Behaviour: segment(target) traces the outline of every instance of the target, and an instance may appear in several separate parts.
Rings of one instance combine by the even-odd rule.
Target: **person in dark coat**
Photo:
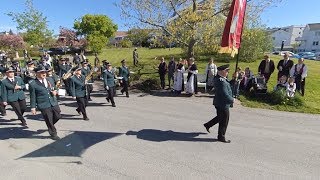
[[[290,71],[292,67],[294,64],[292,60],[290,58],[289,60],[289,55],[287,52],[284,56],[284,59],[280,60],[277,66],[278,71],[279,69],[278,76],[278,81],[283,75],[289,77],[290,75]]]
[[[128,67],[126,65],[126,60],[122,60],[121,63],[122,65],[119,69],[119,77],[123,77],[122,78],[120,81],[121,84],[123,88],[121,91],[122,95],[125,91],[126,94],[126,97],[129,97],[128,87],[129,85],[130,72]]]
[[[172,80],[172,84],[173,86],[174,79],[174,75],[176,68],[176,64],[174,60],[174,57],[172,57],[168,65],[168,75],[169,87],[170,90],[171,86],[171,82]]]
[[[83,115],[83,120],[89,120],[89,119],[86,112],[86,106],[88,105],[87,92],[85,78],[85,76],[81,73],[82,67],[79,66],[74,68],[74,74],[71,79],[71,94],[74,100],[75,99],[77,102],[78,107],[76,110],[78,113]]]
[[[264,60],[262,60],[259,66],[258,71],[260,74],[261,75],[265,77],[266,83],[267,83],[270,78],[271,74],[274,72],[275,68],[274,61],[270,59],[269,55],[265,55],[264,58]]]
[[[188,94],[191,96],[198,93],[198,88],[197,84],[198,82],[197,78],[198,70],[196,65],[194,61],[196,60],[194,58],[190,58],[188,61],[188,67],[187,71],[188,73],[187,77],[186,92]]]
[[[15,70],[11,67],[10,67],[6,69],[6,74],[7,78],[3,79],[2,82],[2,96],[3,104],[5,105],[10,104],[18,117],[22,124],[22,126],[27,126],[26,120],[23,116],[23,115],[27,108],[26,105],[25,94],[23,90],[25,89],[25,83],[24,83],[22,78],[18,76],[14,76],[14,74]]]
[[[161,61],[158,67],[158,71],[160,78],[161,84],[161,88],[164,89],[165,89],[165,76],[167,72],[167,65],[164,59],[164,56],[163,58],[162,56]]]
[[[230,113],[229,110],[230,107],[233,106],[234,100],[230,84],[227,79],[229,69],[229,65],[218,66],[218,74],[215,78],[215,83],[216,89],[213,104],[216,108],[217,116],[208,122],[204,124],[204,126],[209,133],[210,133],[209,129],[216,124],[219,123],[218,137],[218,141],[225,142],[223,143],[228,143],[232,142],[230,140],[226,140],[225,136],[229,120]]]
[[[116,107],[114,100],[114,97],[116,93],[115,84],[115,75],[112,70],[112,66],[111,63],[109,63],[107,64],[107,68],[103,73],[103,77],[105,88],[106,89],[108,94],[106,98],[109,103],[111,100],[112,107]]]
[[[51,80],[51,81],[54,85],[55,87],[60,88],[56,86],[60,83],[60,77],[54,73],[53,74],[53,69],[50,67],[51,68],[47,69],[47,78]]]
[[[30,101],[31,111],[33,115],[36,115],[36,108],[41,111],[41,113],[46,123],[50,135],[53,140],[57,140],[61,138],[57,135],[57,131],[55,127],[55,125],[61,117],[61,111],[56,97],[57,95],[57,88],[52,84],[50,79],[46,77],[47,75],[47,71],[44,67],[38,66],[35,70],[37,77],[36,79],[29,82],[30,84],[29,90],[30,92]]]
[[[3,84],[2,86],[2,81],[0,81],[0,110],[1,116],[6,116],[6,105],[4,105],[2,95],[2,88]]]

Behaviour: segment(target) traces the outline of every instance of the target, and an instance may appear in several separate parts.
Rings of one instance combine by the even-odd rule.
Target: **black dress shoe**
[[[231,141],[230,140],[222,139],[218,139],[218,141],[225,143],[231,143]]]
[[[81,111],[77,109],[76,110],[79,116],[80,114],[81,116]]]
[[[122,90],[121,92],[122,96],[124,93]]]
[[[129,95],[126,95],[127,98],[129,98]]]
[[[109,98],[106,98],[107,102],[109,103],[110,102]]]
[[[88,121],[89,121],[89,118],[88,117],[84,117],[83,120]]]
[[[22,122],[21,124],[23,127],[27,127],[27,123],[26,122]]]
[[[207,132],[210,133],[210,130],[209,129],[211,128],[207,127],[204,123],[203,125],[206,129]]]
[[[116,105],[114,104],[112,104],[112,107],[116,107]]]
[[[88,101],[92,101],[91,97],[90,99],[89,97]]]
[[[53,140],[60,140],[60,137],[56,135],[51,135],[50,139],[51,138]]]

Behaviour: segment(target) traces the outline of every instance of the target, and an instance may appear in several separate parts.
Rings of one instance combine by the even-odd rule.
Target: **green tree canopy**
[[[24,12],[20,13],[15,13],[11,12],[6,15],[10,16],[17,24],[17,29],[23,32],[23,37],[25,41],[31,45],[41,45],[46,42],[46,40],[52,36],[52,32],[48,28],[47,22],[48,22],[46,17],[44,16],[42,12],[38,11],[33,5],[33,1],[31,0],[26,0],[25,4],[26,8]]]
[[[86,37],[88,41],[88,45],[91,50],[96,53],[100,52],[105,45],[106,47],[107,41],[108,43],[108,38],[112,37],[115,32],[116,32],[118,28],[116,24],[114,24],[110,18],[108,16],[104,15],[98,15],[86,14],[80,19],[75,21],[74,24],[74,29],[77,30],[77,34]]]

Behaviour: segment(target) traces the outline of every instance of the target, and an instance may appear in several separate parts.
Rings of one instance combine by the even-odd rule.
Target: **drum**
[[[58,89],[58,95],[61,96],[66,96],[66,90],[64,89]]]

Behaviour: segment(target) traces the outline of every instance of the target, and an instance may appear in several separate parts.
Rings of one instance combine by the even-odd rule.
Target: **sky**
[[[49,29],[54,30],[55,34],[58,34],[60,26],[70,28],[72,28],[75,20],[86,14],[104,14],[111,18],[114,23],[118,24],[118,30],[125,30],[129,29],[125,25],[126,20],[120,17],[120,10],[113,4],[121,0],[56,0],[52,1],[46,0],[33,0],[35,8],[41,11],[47,17]],[[266,10],[262,15],[262,22],[268,27],[280,27],[292,25],[304,25],[310,23],[320,23],[320,14],[319,10],[320,4],[320,0],[282,0],[282,2]],[[1,0],[0,9],[0,32],[4,31],[8,31],[11,29],[16,33],[16,25],[6,13],[13,12],[21,12],[25,9],[24,4],[25,0]]]

